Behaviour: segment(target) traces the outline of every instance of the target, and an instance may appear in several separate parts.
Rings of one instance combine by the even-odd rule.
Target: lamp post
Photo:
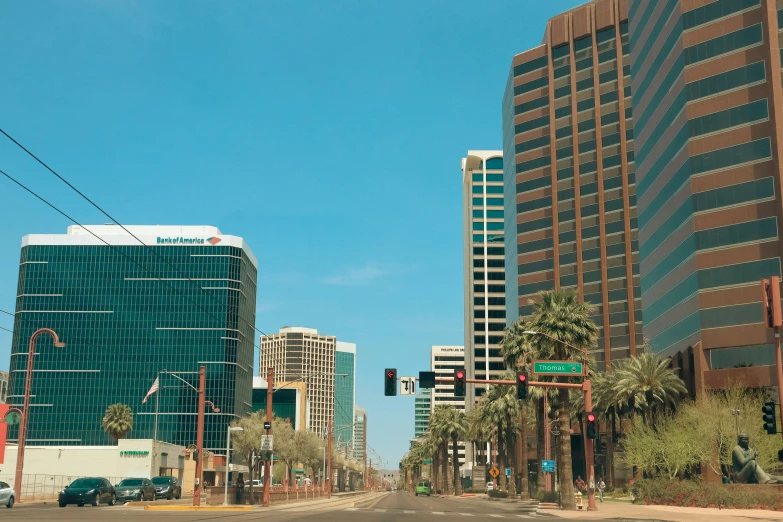
[[[592,411],[592,396],[591,383],[589,379],[588,358],[588,354],[586,350],[579,348],[545,333],[532,330],[524,330],[522,334],[543,336],[553,341],[558,342],[582,354],[584,367],[584,380],[583,384],[584,398],[584,405],[586,413]],[[597,510],[597,506],[595,500],[595,487],[589,487],[590,484],[595,484],[594,469],[594,448],[593,441],[587,438],[586,433],[582,433],[583,438],[588,482],[588,509],[591,510]],[[548,430],[548,420],[545,414],[547,425],[544,430]]]
[[[230,439],[232,431],[244,431],[242,427],[238,426],[230,426],[227,428],[226,459],[226,475],[224,479],[224,501],[223,506],[227,505],[228,483],[228,477],[230,462]]]
[[[45,333],[50,335],[53,339],[55,348],[64,348],[66,343],[60,342],[58,335],[54,330],[47,328],[40,328],[33,333],[29,342],[29,351],[28,355],[24,397],[23,406],[23,415],[21,416],[18,440],[17,461],[14,488],[15,486],[18,501],[22,501],[22,478],[27,431],[28,423],[30,415],[30,405],[29,407],[31,389],[35,348],[35,343],[38,336]]]

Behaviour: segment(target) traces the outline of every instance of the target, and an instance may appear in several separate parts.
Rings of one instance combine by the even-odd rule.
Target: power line
[[[8,329],[3,327],[0,327],[0,330],[3,330],[9,332],[13,334],[13,330]]]
[[[223,303],[205,290],[188,276],[182,272],[168,260],[141,240],[102,208],[55,171],[33,153],[16,140],[0,127],[0,132],[34,159],[45,168],[98,210],[109,219],[141,244],[146,249],[162,260],[178,273],[184,277],[211,299],[223,306],[228,306],[227,303]],[[264,336],[268,336],[266,334],[248,321],[239,317],[240,320],[243,321]]]
[[[220,316],[208,310],[202,305],[194,301],[142,264],[82,225],[72,217],[14,178],[0,168],[0,173],[26,191],[57,212],[75,224],[80,226],[86,230],[93,236],[112,249],[141,268],[194,305],[213,317],[221,320]],[[250,340],[254,347],[260,350],[259,346],[255,345],[252,337]],[[210,295],[204,289],[198,286],[206,295]],[[221,302],[214,300],[223,306],[228,306]],[[194,284],[196,283],[188,278]],[[250,324],[246,320],[246,324]]]

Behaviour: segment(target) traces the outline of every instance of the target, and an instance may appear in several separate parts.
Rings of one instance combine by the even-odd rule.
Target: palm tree
[[[101,425],[105,432],[111,437],[116,440],[123,439],[133,428],[133,412],[127,405],[120,403],[116,403],[107,407],[105,414],[102,420]]]
[[[670,367],[670,359],[661,359],[658,355],[646,352],[630,359],[620,368],[615,369],[616,380],[612,389],[620,401],[632,405],[637,409],[643,410],[648,425],[652,425],[655,407],[662,408],[675,406],[678,401],[688,393],[684,383]]]
[[[464,438],[466,431],[466,427],[465,414],[461,411],[450,405],[438,406],[435,421],[432,425],[433,431],[439,432],[447,445],[450,439],[452,447],[453,481],[453,491],[457,495],[459,484],[459,465],[458,444],[459,440]]]
[[[497,436],[498,458],[501,468],[509,467],[518,472],[513,450],[518,439],[517,434],[521,429],[520,417],[522,416],[522,402],[517,399],[515,389],[508,386],[490,386],[482,400],[487,402],[484,408],[484,414],[488,421],[495,427]],[[503,479],[506,483],[506,488],[510,496],[516,496],[515,473],[511,474],[510,484],[504,475]],[[514,380],[515,372],[507,372],[499,379]]]
[[[529,335],[529,342],[535,345],[535,352],[538,357],[560,360],[583,360],[585,352],[594,347],[597,335],[597,327],[591,318],[596,308],[588,303],[580,302],[576,291],[555,290],[539,292],[536,300],[530,300],[534,312],[524,326],[541,335]],[[561,462],[560,485],[563,509],[576,510],[574,495],[570,436],[559,437]],[[559,417],[561,427],[566,428],[570,426],[571,416],[569,390],[565,388],[558,389]],[[566,382],[570,378],[562,377]]]
[[[486,463],[486,457],[485,452],[486,448],[486,444],[490,437],[490,428],[484,420],[481,408],[481,403],[469,411],[466,415],[466,430],[465,439],[473,444],[474,453],[478,463],[483,456],[485,465]]]

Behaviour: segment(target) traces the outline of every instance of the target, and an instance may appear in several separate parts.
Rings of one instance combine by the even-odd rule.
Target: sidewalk
[[[589,511],[581,510],[573,511],[551,510],[538,511],[566,519],[584,520],[619,519],[648,520],[675,522],[738,522],[742,520],[752,519],[768,521],[783,521],[783,512],[764,510],[700,508],[642,505],[636,505],[626,502],[606,501],[598,504],[598,511]]]

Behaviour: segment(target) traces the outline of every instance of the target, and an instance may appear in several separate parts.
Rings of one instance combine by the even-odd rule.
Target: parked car
[[[417,484],[415,492],[415,496],[424,495],[431,496],[431,487],[430,482],[422,481]]]
[[[492,481],[490,481],[486,483],[486,490],[489,491],[493,490],[495,489],[494,484]]]
[[[76,504],[80,507],[89,502],[93,507],[103,503],[113,506],[116,502],[116,491],[106,478],[81,478],[75,480],[60,492],[58,500],[59,506],[62,508],[69,504]]]
[[[143,501],[148,500],[152,501],[156,500],[156,488],[150,480],[146,478],[130,478],[122,480],[115,488],[117,501]]]
[[[15,501],[15,491],[7,483],[0,481],[0,505],[4,505],[8,508],[13,508]]]
[[[165,498],[169,500],[176,499],[180,499],[182,495],[181,485],[175,476],[159,476],[151,479],[152,484],[155,486],[155,494],[156,498]]]

